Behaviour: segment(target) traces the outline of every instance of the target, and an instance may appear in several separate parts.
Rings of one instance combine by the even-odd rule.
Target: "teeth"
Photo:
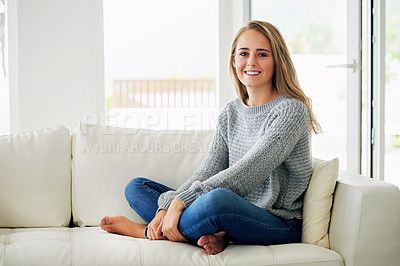
[[[257,75],[261,73],[257,71],[256,71],[245,71],[246,74],[251,75]]]

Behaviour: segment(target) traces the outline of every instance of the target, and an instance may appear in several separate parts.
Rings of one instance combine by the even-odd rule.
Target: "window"
[[[107,117],[109,124],[113,126],[154,129],[214,129],[218,112],[216,89],[217,45],[218,2],[213,0],[191,1],[177,0],[167,1],[159,0],[143,1],[121,0],[104,0],[105,77]]]
[[[289,48],[296,69],[300,84],[306,95],[313,100],[313,109],[317,119],[323,129],[323,134],[313,136],[313,156],[328,160],[339,156],[341,169],[346,169],[347,131],[347,77],[348,70],[343,66],[348,62],[347,39],[347,0],[334,1],[326,0],[317,1],[309,0],[283,0],[279,1],[271,0],[251,0],[251,19],[265,20],[277,26],[280,30]],[[285,10],[283,15],[277,10]]]
[[[400,171],[400,120],[398,100],[400,97],[400,2],[396,0],[386,0],[386,50],[385,63],[386,67],[385,90],[385,171],[385,181],[393,183],[400,187],[400,181],[398,174]]]

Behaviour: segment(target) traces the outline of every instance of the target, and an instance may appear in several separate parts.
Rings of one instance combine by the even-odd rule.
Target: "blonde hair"
[[[252,29],[256,30],[265,35],[270,42],[275,63],[275,69],[272,79],[273,87],[277,90],[279,94],[289,98],[294,98],[303,102],[307,107],[310,117],[311,127],[314,133],[318,134],[322,132],[320,125],[317,121],[313,113],[311,99],[306,96],[299,84],[295,68],[293,64],[286,44],[279,30],[270,23],[261,21],[250,21],[238,31],[232,43],[230,60],[229,65],[230,74],[235,86],[236,92],[241,99],[244,99],[248,97],[248,93],[245,85],[241,83],[237,75],[236,70],[233,64],[233,60],[235,56],[236,48],[239,38],[244,31]]]

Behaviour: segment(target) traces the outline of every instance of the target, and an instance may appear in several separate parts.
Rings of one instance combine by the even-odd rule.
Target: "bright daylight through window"
[[[252,0],[252,19],[266,20],[277,26],[282,33],[289,48],[297,73],[302,88],[313,101],[313,109],[319,122],[322,126],[323,134],[313,136],[313,153],[315,157],[326,159],[339,157],[341,168],[346,169],[346,93],[347,69],[333,67],[347,62],[346,39],[347,20],[346,15],[346,0],[331,1],[327,0],[316,1],[310,0]],[[287,15],[283,16],[275,10],[284,10]]]
[[[400,99],[400,2],[397,0],[386,0],[386,54],[385,63],[386,67],[385,94],[385,181],[393,183],[400,187],[400,181],[398,174],[400,171],[400,120],[398,99]]]
[[[214,129],[218,112],[216,88],[215,84],[217,61],[217,1],[212,0],[192,1],[177,0],[167,1],[160,0],[142,1],[120,0],[104,0],[105,77],[107,116],[107,121],[110,125],[134,128],[158,129]]]

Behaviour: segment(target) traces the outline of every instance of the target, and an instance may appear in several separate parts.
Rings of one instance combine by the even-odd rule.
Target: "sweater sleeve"
[[[158,203],[159,207],[158,210],[163,209],[168,209],[169,206],[174,198],[178,195],[182,193],[190,188],[194,182],[203,182],[212,176],[225,169],[228,167],[228,149],[226,141],[226,122],[227,124],[226,106],[221,112],[219,116],[216,130],[214,134],[212,142],[210,146],[209,151],[207,155],[198,168],[188,180],[175,191],[169,191],[164,193],[159,196]]]
[[[293,101],[293,104],[280,108],[276,111],[274,120],[265,130],[264,134],[252,147],[245,155],[245,156],[230,167],[217,173],[206,180],[195,180],[188,189],[180,190],[176,197],[182,201],[186,207],[190,206],[197,197],[216,188],[225,188],[243,197],[249,194],[263,182],[268,178],[269,174],[288,157],[298,141],[303,137],[310,132],[310,125],[308,112],[305,105],[298,101]]]

